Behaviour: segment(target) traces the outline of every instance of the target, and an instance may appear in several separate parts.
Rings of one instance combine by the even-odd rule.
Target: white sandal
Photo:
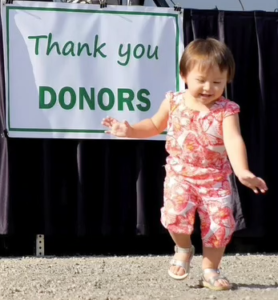
[[[177,275],[173,273],[169,268],[168,272],[169,276],[177,280],[182,280],[189,276],[190,268],[190,263],[195,253],[195,249],[193,245],[189,248],[181,248],[177,246],[175,246],[175,253],[182,253],[186,254],[190,253],[191,254],[190,258],[188,262],[181,261],[174,258],[170,261],[170,265],[173,266],[177,266],[183,268],[185,272],[185,274],[181,275]]]
[[[218,291],[228,290],[232,289],[232,285],[228,279],[225,276],[221,275],[219,270],[217,269],[205,269],[204,271],[203,269],[203,274],[202,278],[200,282],[200,285],[207,288],[211,290]],[[214,284],[220,280],[224,280],[228,282],[229,284],[228,286],[224,286],[220,285],[218,286]],[[216,275],[208,279],[205,278],[206,273],[207,274],[212,274],[211,273]]]

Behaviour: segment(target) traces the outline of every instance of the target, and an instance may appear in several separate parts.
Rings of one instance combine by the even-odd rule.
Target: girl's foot
[[[230,290],[232,287],[231,283],[229,281],[225,276],[221,276],[219,270],[211,269],[205,269],[202,277],[201,284],[202,285],[212,290],[219,291],[226,290]]]
[[[169,276],[170,276],[175,279],[181,280],[186,278],[189,274],[190,268],[190,263],[194,255],[195,249],[193,245],[189,248],[182,248],[175,246],[175,253],[174,257],[171,261],[170,263],[171,267],[168,271]]]

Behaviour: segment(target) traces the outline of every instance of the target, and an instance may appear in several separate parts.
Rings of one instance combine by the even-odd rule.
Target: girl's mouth
[[[200,93],[201,97],[208,98],[212,96],[211,94],[201,94]]]

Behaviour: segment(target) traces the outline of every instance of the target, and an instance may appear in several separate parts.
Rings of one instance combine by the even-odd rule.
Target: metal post
[[[40,234],[38,235],[36,235],[36,256],[43,256],[45,255],[44,242],[44,235]]]

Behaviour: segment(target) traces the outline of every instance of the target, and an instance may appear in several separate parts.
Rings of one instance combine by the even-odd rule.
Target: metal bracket
[[[174,7],[174,11],[178,11],[178,12],[182,13],[181,8],[181,6],[175,4]]]
[[[36,256],[43,256],[45,255],[44,242],[44,235],[40,234],[38,235],[36,235]]]
[[[99,0],[100,4],[100,8],[106,8],[107,7],[107,3],[106,0]]]

